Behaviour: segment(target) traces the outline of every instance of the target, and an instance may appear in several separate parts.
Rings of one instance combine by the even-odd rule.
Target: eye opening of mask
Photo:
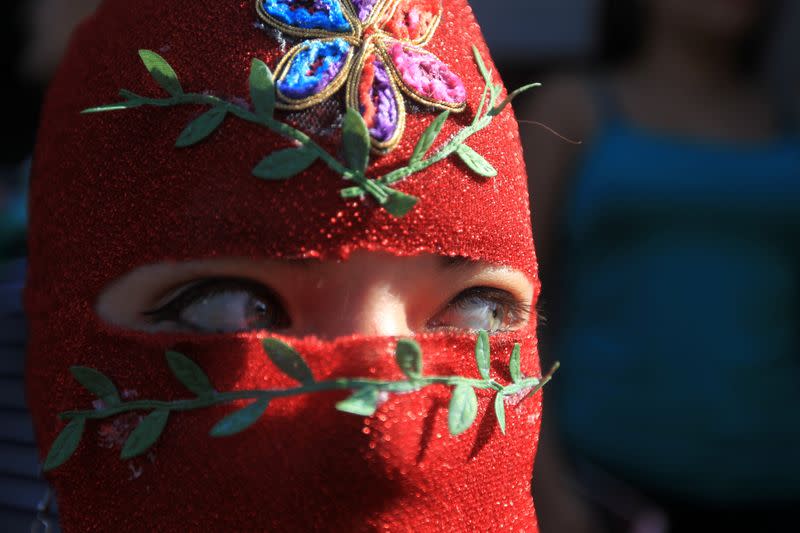
[[[428,328],[432,330],[469,331],[485,330],[491,333],[509,331],[527,323],[531,312],[531,305],[513,294],[507,290],[489,286],[473,286],[461,291],[446,304],[428,323]],[[470,309],[481,304],[487,304],[486,324],[464,322],[460,326],[452,323],[453,313],[461,312],[464,319],[470,321],[470,314],[473,321],[481,319],[473,312],[469,313]]]
[[[222,333],[231,332],[245,332],[259,330],[281,331],[291,326],[291,320],[286,310],[286,305],[277,293],[265,285],[250,279],[234,277],[208,277],[186,284],[171,292],[159,307],[142,312],[142,316],[150,323],[154,325],[165,322],[174,324],[180,329],[196,332]],[[225,309],[196,312],[187,316],[186,311],[191,310],[193,306],[208,306],[215,300],[221,300],[227,297],[234,304],[239,304],[243,307],[239,327],[232,323],[225,324]],[[204,317],[208,319],[215,318],[222,321],[221,325],[215,329],[198,322]],[[226,309],[234,320],[236,319],[237,309]],[[247,317],[247,311],[252,311],[253,316]],[[220,307],[225,302],[219,302]]]
[[[130,330],[154,333],[179,332],[194,334],[222,334],[266,331],[300,337],[332,338],[354,334],[377,336],[399,336],[430,332],[472,332],[480,330],[497,333],[519,329],[528,324],[534,290],[526,275],[514,269],[464,258],[443,257],[434,254],[407,256],[365,251],[354,253],[341,261],[237,258],[218,258],[144,265],[114,280],[98,298],[97,313],[103,320]],[[389,312],[397,312],[395,326],[377,323]]]

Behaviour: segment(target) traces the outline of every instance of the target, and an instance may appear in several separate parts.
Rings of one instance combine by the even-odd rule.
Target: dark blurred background
[[[11,0],[5,3],[0,33],[3,52],[0,56],[5,81],[2,86],[2,100],[5,104],[2,123],[2,143],[0,147],[0,258],[24,256],[25,190],[30,154],[34,145],[40,105],[48,82],[57,67],[72,30],[81,19],[93,11],[100,0]]]
[[[563,369],[545,398],[545,426],[533,487],[544,533],[787,532],[800,531],[800,346],[800,139],[797,135],[800,84],[800,1],[753,0],[471,0],[508,88],[539,80],[546,85],[515,102],[530,172],[534,229],[542,270],[542,361],[562,360]],[[2,22],[3,112],[0,158],[0,530],[27,531],[47,493],[41,481],[22,391],[22,365],[25,335],[19,296],[24,276],[26,179],[42,98],[73,27],[99,4],[99,0],[6,0]]]

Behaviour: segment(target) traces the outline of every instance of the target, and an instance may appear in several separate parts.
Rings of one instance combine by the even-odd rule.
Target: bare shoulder
[[[536,122],[554,130],[560,134],[578,141],[585,141],[590,136],[595,124],[595,119],[592,99],[587,78],[576,74],[559,74],[543,82],[543,86],[531,93],[517,111],[517,115],[523,129],[532,133],[538,130],[548,135],[553,135],[542,128],[537,128],[533,125],[527,125],[527,122]]]

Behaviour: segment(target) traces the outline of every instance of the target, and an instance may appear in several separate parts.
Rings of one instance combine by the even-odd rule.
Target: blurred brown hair
[[[599,42],[596,48],[598,54],[595,60],[603,67],[614,67],[622,65],[635,58],[644,43],[648,30],[648,10],[643,0],[604,0],[599,8],[598,27]],[[782,9],[783,0],[761,0],[761,14],[760,19],[748,36],[740,44],[740,63],[743,75],[758,73],[763,65],[767,49]]]

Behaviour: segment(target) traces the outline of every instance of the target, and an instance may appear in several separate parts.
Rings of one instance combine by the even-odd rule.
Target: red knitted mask
[[[346,259],[355,250],[385,251],[402,257],[432,252],[520,269],[538,286],[527,204],[526,177],[513,112],[501,104],[500,86],[483,93],[493,64],[466,0],[385,1],[351,0],[190,2],[108,0],[76,34],[46,102],[32,177],[29,280],[26,295],[31,335],[27,365],[28,397],[43,458],[66,425],[59,412],[107,408],[69,373],[73,365],[94,368],[115,383],[121,401],[192,399],[196,394],[174,376],[163,355],[175,349],[196,363],[218,392],[294,388],[299,384],[266,355],[261,342],[268,334],[195,335],[138,333],[107,325],[94,313],[98,295],[114,280],[145,264],[217,257]],[[309,531],[433,531],[538,530],[529,489],[541,407],[539,396],[524,400],[526,389],[505,398],[506,435],[502,434],[495,410],[496,389],[479,387],[476,423],[456,437],[447,429],[453,386],[433,385],[402,393],[381,394],[374,416],[358,416],[335,409],[347,390],[275,398],[252,427],[224,439],[208,433],[222,418],[249,404],[245,401],[172,411],[155,445],[134,459],[120,460],[121,448],[149,410],[87,420],[78,448],[68,461],[49,473],[65,531]],[[305,360],[317,383],[339,378],[363,378],[399,382],[407,379],[395,360],[398,339],[355,336],[328,341],[282,338]],[[424,363],[424,376],[460,376],[481,380],[475,357],[475,335],[432,334],[417,337]],[[523,330],[492,336],[490,376],[505,387],[513,381],[510,360],[515,343],[522,344],[521,375],[539,376],[534,320]],[[275,73],[277,107],[271,120],[308,134],[314,145],[291,139],[248,118],[273,115],[260,84],[248,85],[260,59]],[[420,140],[443,109],[451,111],[429,149],[419,154]],[[115,101],[121,88],[127,110],[85,115],[82,110]],[[151,49],[169,62],[179,78],[179,87],[155,54],[144,54],[151,76],[136,53]],[[171,96],[199,95],[194,103],[153,104]],[[503,109],[475,130],[464,129],[491,109]],[[364,145],[373,147],[368,168],[358,168]],[[408,163],[426,162],[449,145],[453,150],[426,166]],[[399,180],[381,179],[402,168],[413,169]],[[473,54],[473,43],[487,64],[483,74]],[[360,111],[358,121],[342,113],[347,107]]]

